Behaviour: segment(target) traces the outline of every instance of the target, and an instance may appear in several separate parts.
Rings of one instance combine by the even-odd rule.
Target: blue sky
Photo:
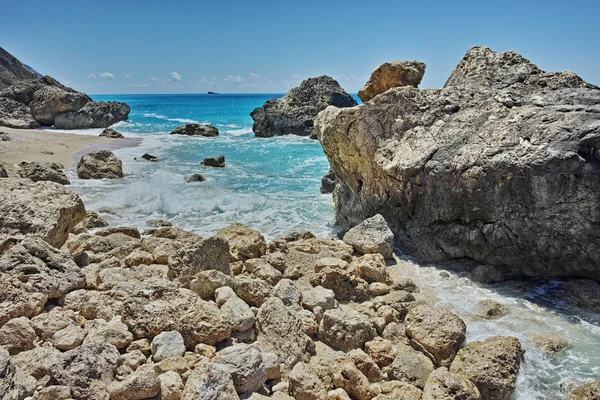
[[[326,74],[335,77],[346,90],[354,93],[364,84],[373,68],[381,62],[396,60],[420,60],[428,65],[421,87],[441,87],[451,71],[472,45],[485,45],[497,51],[516,50],[545,70],[554,71],[571,70],[589,82],[600,85],[600,1],[506,1],[386,1],[290,0],[268,1],[148,1],[134,0],[30,1],[4,0],[1,7],[3,16],[0,26],[0,45],[20,59],[42,73],[51,75],[76,89],[93,94],[108,93],[203,93],[207,91],[280,93],[286,91],[308,77]]]

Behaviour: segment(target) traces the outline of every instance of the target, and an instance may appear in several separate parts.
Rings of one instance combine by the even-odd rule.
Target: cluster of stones
[[[347,233],[343,240],[317,238],[308,232],[290,234],[267,243],[261,234],[241,224],[232,224],[207,239],[172,226],[166,221],[150,221],[144,233],[128,227],[105,228],[92,234],[88,230],[106,225],[96,213],[86,212],[80,199],[59,184],[8,178],[5,182],[11,197],[0,192],[0,396],[10,399],[275,399],[509,399],[513,393],[523,351],[517,338],[494,337],[464,345],[466,326],[462,319],[445,308],[433,306],[411,279],[392,273],[385,261],[391,262],[393,236],[381,216],[376,216]],[[37,199],[36,192],[46,200],[25,208]]]

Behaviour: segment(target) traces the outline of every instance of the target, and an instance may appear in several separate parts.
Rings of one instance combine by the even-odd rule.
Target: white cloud
[[[254,72],[249,72],[250,75],[255,78],[260,78],[260,75],[253,73]]]
[[[158,81],[160,78],[153,76],[151,76],[150,79],[152,81]]]
[[[95,79],[96,77],[97,76],[93,73],[91,73],[86,77],[89,79]]]
[[[127,79],[131,79],[130,80],[134,78],[130,75],[128,74],[126,74],[125,78]]]
[[[114,80],[115,78],[113,74],[108,72],[105,72],[100,74],[101,78],[106,79],[110,79]]]
[[[176,72],[172,72],[171,75],[172,78],[177,81],[181,81],[182,78],[180,74]]]
[[[234,76],[230,75],[225,78],[225,81],[236,82],[240,82],[244,79],[243,78],[239,76]]]

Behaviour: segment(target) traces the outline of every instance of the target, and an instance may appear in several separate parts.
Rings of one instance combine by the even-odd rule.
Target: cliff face
[[[569,72],[557,73],[544,72],[515,52],[497,53],[485,47],[475,47],[470,50],[452,73],[443,89],[422,90],[412,87],[393,88],[358,107],[340,109],[330,106],[316,118],[315,129],[338,179],[334,195],[337,223],[345,230],[378,213],[384,216],[394,230],[396,247],[422,262],[442,262],[458,258],[501,267],[516,275],[589,277],[600,281],[600,117],[600,89]]]
[[[5,50],[0,47],[0,89],[3,89],[21,80],[28,79],[36,79],[40,77],[37,73],[16,58]]]

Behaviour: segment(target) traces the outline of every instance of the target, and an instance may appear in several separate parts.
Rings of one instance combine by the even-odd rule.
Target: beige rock
[[[466,325],[459,317],[444,308],[424,305],[413,308],[408,314],[405,319],[406,329],[407,336],[422,347],[434,357],[436,365],[448,367],[452,361],[456,353],[465,339],[466,335]]]
[[[36,379],[41,379],[50,374],[51,367],[57,362],[58,358],[61,354],[58,350],[52,347],[36,347],[31,350],[24,351],[11,357],[11,362],[25,374],[33,376]]]
[[[234,287],[234,282],[232,277],[216,270],[207,270],[199,273],[190,281],[189,286],[190,289],[204,299],[208,300],[214,297],[215,292],[217,289],[225,286],[230,287]]]
[[[67,400],[71,399],[71,389],[67,386],[49,386],[44,388],[40,391],[38,395],[37,400]]]
[[[368,318],[349,307],[327,310],[324,314],[319,329],[319,339],[332,348],[344,351],[362,347],[364,343],[374,339],[376,335],[376,331]]]
[[[479,391],[471,381],[459,375],[451,373],[444,367],[441,367],[431,373],[427,381],[423,390],[423,400],[477,400],[481,399]]]
[[[134,371],[140,366],[145,364],[147,360],[146,356],[139,350],[135,350],[121,355],[121,365],[125,365],[130,368]]]
[[[229,299],[222,305],[220,309],[225,318],[228,320],[231,325],[233,330],[240,332],[250,329],[254,326],[256,319],[254,314],[251,310],[247,303],[238,297],[234,297]]]
[[[72,324],[55,333],[52,339],[52,343],[58,350],[65,351],[70,350],[80,345],[84,338],[84,333],[83,329],[76,325]]]
[[[407,345],[400,343],[396,345],[396,355],[393,362],[386,370],[389,379],[396,380],[408,383],[422,389],[424,386],[430,374],[435,369],[432,361],[422,353],[413,349]]]
[[[396,353],[396,348],[394,344],[390,341],[382,338],[378,336],[372,340],[365,343],[365,352],[375,361],[377,365],[381,368],[385,367],[389,365],[394,361]]]
[[[237,393],[252,392],[258,391],[262,386],[266,380],[267,376],[266,367],[263,361],[261,352],[254,348],[249,346],[233,346],[220,351],[216,356],[215,361],[227,367],[231,375]]]
[[[259,307],[270,295],[273,287],[261,279],[251,278],[246,275],[237,275],[234,280],[234,290],[238,297],[250,304]]]
[[[127,348],[126,351],[129,352],[141,351],[147,358],[150,355],[151,351],[150,345],[150,341],[148,339],[144,338],[142,339],[136,340],[131,343]]]
[[[391,88],[405,86],[411,86],[418,87],[421,81],[425,71],[425,64],[417,61],[395,61],[383,63],[377,66],[371,75],[364,87],[359,90],[358,95],[364,103],[377,95],[386,91]]]
[[[184,387],[181,377],[176,372],[172,371],[168,371],[158,376],[161,386],[161,400],[180,400]]]
[[[162,332],[156,336],[154,338],[151,343],[151,350],[155,361],[160,361],[165,358],[177,356],[183,356],[186,350],[183,337],[179,332],[175,331],[169,332]]]
[[[77,166],[77,174],[80,179],[100,179],[105,178],[109,179],[122,178],[124,175],[122,168],[122,162],[115,154],[107,150],[96,150],[82,156]]]
[[[229,243],[231,251],[231,257],[232,261],[243,260],[255,258],[259,258],[265,254],[266,254],[267,246],[265,239],[259,232],[253,230],[242,224],[235,223],[216,232],[216,236],[226,239]]]
[[[160,393],[161,387],[161,383],[158,378],[151,365],[147,365],[140,367],[132,374],[124,380],[120,382],[114,382],[109,386],[110,400],[141,400],[153,397]]]
[[[263,363],[265,364],[266,372],[266,379],[268,380],[279,379],[281,376],[281,366],[279,361],[279,357],[274,353],[268,352],[263,352],[262,355]]]
[[[319,328],[319,324],[315,316],[311,311],[302,309],[302,310],[298,311],[297,314],[301,321],[304,329],[304,333],[309,336],[313,336],[317,334]]]
[[[318,286],[302,291],[301,295],[302,301],[302,306],[309,310],[314,310],[315,307],[320,307],[322,311],[324,311],[338,307],[338,304],[335,298],[335,294],[332,289],[327,289],[321,286]]]
[[[320,378],[310,365],[303,362],[298,362],[293,368],[289,374],[289,391],[295,400],[321,400],[326,398],[327,392]]]
[[[384,295],[390,292],[390,289],[388,285],[384,283],[378,282],[374,282],[369,285],[369,289],[372,296],[377,296]]]
[[[459,351],[450,368],[450,372],[461,375],[475,384],[484,399],[495,400],[508,400],[512,398],[516,385],[516,380],[524,352],[518,339],[511,337],[494,336],[482,341],[472,342]]]
[[[384,382],[378,386],[381,393],[374,397],[373,396],[373,400],[422,400],[422,391],[416,387],[405,382],[394,380],[390,381]]]
[[[365,375],[359,370],[349,358],[341,357],[334,360],[330,367],[330,373],[332,378],[333,384],[336,388],[342,388],[353,398],[359,400],[370,400],[373,396],[369,381]]]
[[[34,346],[34,342],[36,338],[36,333],[32,327],[29,319],[25,317],[19,317],[9,321],[0,328],[0,346],[4,347],[12,355],[17,354],[20,352],[32,349]]]
[[[181,400],[240,400],[235,390],[232,379],[227,367],[217,364],[201,363],[196,366],[194,371],[188,377],[183,391],[181,396]]]
[[[221,287],[215,290],[214,297],[215,295],[215,300],[216,304],[220,307],[228,300],[232,298],[237,298],[237,296],[234,291],[232,287],[226,286],[225,287]]]
[[[509,313],[509,308],[505,305],[496,301],[487,299],[489,300],[482,300],[477,303],[474,315],[484,318],[489,319],[493,319],[503,317]]]
[[[568,400],[594,400],[600,398],[600,380],[595,380],[597,381],[590,382],[581,386],[574,390]]]
[[[371,382],[377,382],[382,380],[383,376],[380,368],[371,356],[370,356],[361,349],[353,349],[347,355],[354,364],[367,378]]]
[[[319,260],[319,264],[314,268],[317,273],[310,278],[310,283],[314,286],[320,286],[332,290],[335,294],[336,299],[340,301],[364,301],[370,297],[369,285],[365,280],[360,277],[358,271],[345,262],[338,262],[333,258],[325,258]]]
[[[569,346],[568,340],[558,336],[536,336],[532,338],[532,342],[539,350],[543,351],[548,354],[555,354],[560,352]]]
[[[348,394],[345,390],[341,388],[336,388],[338,389],[330,390],[327,394],[327,400],[351,400],[350,396]]]
[[[86,341],[91,340],[96,337],[102,337],[109,343],[120,349],[127,348],[133,340],[133,334],[128,329],[127,325],[121,322],[121,316],[114,316],[107,324],[105,320],[99,319],[92,321],[87,321],[85,325],[85,329],[87,333]]]
[[[154,264],[154,259],[153,255],[148,252],[142,251],[136,251],[129,254],[124,260],[124,264],[129,267],[131,267],[143,264],[148,265]]]
[[[74,324],[74,320],[69,317],[69,312],[53,311],[34,316],[31,320],[31,324],[37,335],[40,339],[45,340],[51,339],[55,333],[68,326]]]
[[[393,282],[388,270],[384,257],[380,254],[376,253],[377,254],[366,254],[352,262],[351,266],[357,269],[361,277],[370,283],[377,282],[389,285]]]

